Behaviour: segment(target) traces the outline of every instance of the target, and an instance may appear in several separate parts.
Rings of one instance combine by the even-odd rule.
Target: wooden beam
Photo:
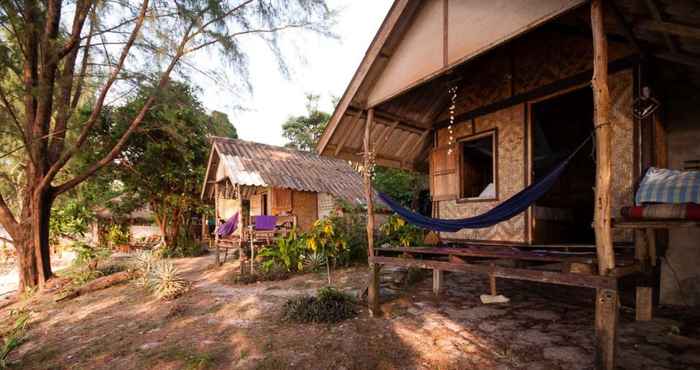
[[[613,0],[607,2],[611,10],[616,22],[619,24],[623,31],[624,35],[627,40],[634,48],[637,53],[641,53],[642,49],[638,41],[633,32],[632,28],[625,19],[623,14]]]
[[[415,142],[414,135],[410,136],[404,140],[402,144],[397,151],[396,154],[397,157],[402,158],[404,152],[410,145],[414,140]]]
[[[383,133],[384,139],[382,141],[380,136],[375,142],[375,146],[376,148],[379,143],[381,141],[381,145],[384,145],[389,139],[392,134],[400,123],[400,121],[395,121],[389,128],[387,131]]]
[[[379,269],[377,265],[372,263],[371,259],[374,255],[374,222],[373,195],[371,175],[371,169],[373,165],[370,155],[372,151],[370,140],[370,134],[372,129],[374,116],[374,109],[368,111],[365,127],[363,146],[364,167],[363,171],[364,181],[364,186],[367,210],[367,224],[366,228],[367,232],[369,265],[368,294],[368,303],[370,315],[373,317],[380,315],[379,306]]]
[[[664,20],[659,9],[657,4],[656,4],[655,0],[645,0],[648,9],[656,21],[663,22]],[[663,33],[664,40],[669,50],[674,54],[678,53],[678,49],[674,41],[667,32]]]
[[[666,53],[660,52],[662,53],[655,53],[654,56],[660,59],[666,60],[672,62],[685,65],[692,67],[700,68],[700,58],[690,56],[683,54],[675,54],[666,52]]]
[[[658,20],[644,20],[635,24],[636,28],[667,34],[700,40],[700,28],[669,22]]]
[[[596,140],[596,179],[594,213],[594,224],[598,265],[601,277],[610,275],[615,267],[615,257],[613,248],[611,211],[612,195],[612,124],[609,117],[610,113],[610,95],[607,81],[608,77],[608,48],[604,25],[603,0],[592,0],[590,12],[594,54],[592,83],[594,102],[594,125]],[[597,289],[595,324],[597,345],[596,356],[596,365],[598,369],[615,370],[615,361],[616,333],[618,314],[618,291],[607,289]]]
[[[356,126],[360,126],[358,124],[361,118],[361,111],[357,111],[351,120],[351,124],[346,135],[342,137],[336,148],[334,152],[334,156],[338,156],[338,155],[344,146],[351,137],[354,136],[354,132],[356,131]]]
[[[370,259],[374,264],[387,265],[419,268],[432,270],[436,269],[446,271],[469,273],[478,273],[488,275],[492,275],[499,278],[530,281],[544,283],[591,288],[596,288],[613,290],[617,290],[617,278],[606,276],[589,275],[540,270],[531,270],[527,269],[464,263],[456,263],[432,260],[424,260],[394,257],[375,256]]]

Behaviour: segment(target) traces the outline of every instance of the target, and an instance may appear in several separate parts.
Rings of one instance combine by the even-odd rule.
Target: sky
[[[286,77],[280,72],[276,60],[262,41],[245,40],[249,57],[250,80],[253,89],[251,93],[238,94],[205,81],[197,81],[202,91],[200,95],[206,108],[227,113],[242,139],[282,146],[286,141],[282,136],[281,126],[289,116],[305,114],[305,93],[321,94],[320,109],[333,112],[332,98],[341,96],[391,5],[392,0],[328,0],[329,6],[339,12],[333,31],[340,39],[331,39],[302,32],[298,35],[291,35],[292,40],[285,49],[285,59],[291,68],[290,76]],[[197,55],[195,63],[215,68],[226,68],[209,55]]]

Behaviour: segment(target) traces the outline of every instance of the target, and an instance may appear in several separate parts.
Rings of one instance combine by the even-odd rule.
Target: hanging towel
[[[274,230],[276,225],[277,220],[277,216],[256,216],[255,219],[255,230]]]
[[[239,214],[237,211],[233,216],[228,219],[225,223],[220,226],[217,232],[217,236],[223,237],[231,235],[237,228],[239,220]]]

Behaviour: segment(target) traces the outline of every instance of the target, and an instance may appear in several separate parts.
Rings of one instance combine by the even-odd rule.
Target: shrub
[[[183,233],[177,238],[174,246],[164,247],[159,251],[161,256],[165,258],[194,257],[200,256],[206,253],[206,250],[203,245],[190,236]]]
[[[171,262],[161,259],[155,254],[149,251],[142,251],[137,254],[134,259],[134,269],[139,277],[136,280],[136,284],[146,288],[155,294],[158,299],[173,299],[178,297],[188,289],[189,283],[182,277],[180,272]]]
[[[179,271],[170,261],[160,260],[153,264],[148,275],[148,286],[157,298],[167,300],[176,298],[186,291],[189,284],[181,275]]]
[[[0,368],[4,369],[8,367],[7,359],[10,353],[24,342],[26,335],[27,328],[30,318],[29,310],[11,310],[10,317],[15,320],[12,327],[8,332],[3,335],[3,340],[2,347],[0,347]]]
[[[296,230],[292,230],[288,235],[278,240],[276,247],[267,247],[262,250],[259,255],[267,260],[262,263],[262,271],[269,272],[280,267],[288,272],[301,271],[303,267],[302,261],[306,248],[306,243],[303,236],[299,236]]]
[[[348,295],[330,287],[320,288],[316,297],[308,296],[301,296],[290,299],[286,302],[283,308],[282,321],[288,321],[306,323],[312,322],[319,323],[333,323],[354,317],[356,313],[353,299]]]
[[[112,224],[109,229],[106,236],[107,241],[111,244],[112,247],[119,245],[129,244],[129,234],[128,230],[125,226],[117,224]]]
[[[403,219],[396,215],[393,215],[388,218],[386,222],[380,225],[380,231],[383,235],[383,239],[378,243],[381,245],[386,243],[393,244],[398,244],[404,247],[421,244],[424,237],[424,231],[416,226],[409,224]]]
[[[273,269],[269,271],[260,271],[255,273],[241,274],[236,274],[233,280],[234,283],[247,285],[259,282],[270,281],[276,281],[288,279],[290,275],[289,272],[279,269]]]

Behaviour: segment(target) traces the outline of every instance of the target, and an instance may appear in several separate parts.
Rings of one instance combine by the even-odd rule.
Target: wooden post
[[[594,122],[596,141],[596,179],[594,213],[594,224],[597,256],[600,275],[610,275],[615,267],[615,259],[613,247],[611,220],[612,137],[613,131],[609,120],[610,108],[610,98],[607,80],[608,76],[608,59],[607,40],[604,28],[603,0],[591,0],[591,21],[594,55],[592,84],[594,103]],[[615,364],[616,330],[618,314],[618,304],[619,300],[617,291],[608,289],[597,289],[595,326],[597,343],[596,358],[596,368],[614,370]]]
[[[652,318],[652,305],[653,307],[652,288],[650,287],[636,287],[636,302],[635,306],[636,317],[636,321],[650,321]]]
[[[497,294],[496,276],[492,273],[489,275],[490,289],[491,293],[489,293],[493,296],[496,296]],[[496,266],[492,263],[489,265],[492,267]]]
[[[442,292],[444,272],[441,270],[437,269],[433,269],[433,292],[436,296],[438,295]]]
[[[372,129],[374,117],[374,109],[369,109],[367,116],[365,127],[363,145],[364,173],[364,184],[367,208],[367,227],[368,249],[368,257],[370,257],[368,287],[368,303],[370,315],[375,317],[380,315],[379,304],[379,266],[371,262],[371,258],[374,257],[374,219],[372,181],[371,176],[372,159],[370,155],[372,150],[370,142],[370,136]]]
[[[216,259],[215,261],[217,266],[220,266],[220,256],[219,241],[218,230],[219,226],[218,198],[219,194],[218,183],[214,183],[214,191],[215,213],[214,219],[215,225],[215,235],[214,242],[216,250]]]

